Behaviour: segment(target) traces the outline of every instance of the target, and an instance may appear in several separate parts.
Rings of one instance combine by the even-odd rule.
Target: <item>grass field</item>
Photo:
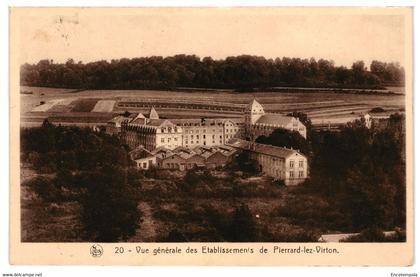
[[[23,123],[26,118],[34,118],[34,112],[55,113],[65,116],[70,116],[74,112],[93,112],[92,117],[97,112],[120,113],[126,110],[133,112],[147,112],[147,109],[118,107],[118,101],[134,100],[151,102],[151,98],[156,101],[179,101],[187,103],[195,102],[235,104],[245,105],[255,98],[262,104],[267,112],[287,113],[293,111],[301,111],[307,113],[314,122],[345,122],[359,117],[374,107],[381,107],[385,110],[385,114],[396,112],[403,112],[405,107],[405,94],[393,94],[387,95],[316,92],[295,92],[285,93],[271,92],[239,93],[226,91],[192,92],[169,91],[131,90],[88,90],[76,92],[72,90],[45,88],[21,87],[21,91],[31,91],[33,94],[21,94],[21,114]],[[234,117],[239,115],[234,113],[224,112],[167,108],[157,108],[158,113],[163,117],[169,118],[198,117]],[[40,105],[41,101],[45,104]]]

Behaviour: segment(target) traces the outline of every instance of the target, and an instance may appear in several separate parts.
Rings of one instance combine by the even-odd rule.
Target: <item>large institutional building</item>
[[[300,122],[298,118],[272,113],[265,113],[263,106],[254,99],[245,109],[243,118],[189,119],[160,119],[156,110],[152,107],[147,117],[140,113],[135,116],[118,116],[109,121],[106,127],[107,132],[111,134],[121,133],[122,138],[126,141],[130,148],[134,148],[141,146],[150,151],[160,147],[164,147],[168,149],[174,149],[180,146],[188,148],[193,148],[197,146],[216,146],[225,145],[231,138],[240,138],[252,141],[256,139],[258,136],[271,134],[276,129],[281,128],[298,132],[306,139],[306,126]]]
[[[162,168],[183,170],[198,166],[213,168],[225,165],[236,151],[249,151],[252,158],[258,161],[262,172],[277,179],[285,180],[286,185],[292,185],[302,182],[307,176],[307,158],[298,151],[285,148],[264,145],[253,143],[257,137],[263,135],[269,135],[276,129],[280,128],[298,132],[302,137],[306,138],[306,128],[298,118],[272,113],[265,113],[261,104],[254,99],[244,110],[243,118],[216,118],[184,119],[161,119],[153,106],[148,115],[139,114],[128,116],[118,116],[109,121],[106,127],[106,132],[110,134],[119,134],[132,150],[130,154],[140,169],[147,169],[152,165],[158,166]]]

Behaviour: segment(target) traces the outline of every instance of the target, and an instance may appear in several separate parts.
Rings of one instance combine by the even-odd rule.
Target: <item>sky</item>
[[[179,9],[59,9],[20,10],[16,12],[20,43],[20,62],[36,63],[42,59],[52,59],[56,62],[64,62],[68,59],[86,62],[147,56],[169,56],[177,54],[194,54],[200,57],[210,56],[216,59],[245,54],[263,56],[267,58],[286,57],[311,58],[333,60],[336,65],[350,66],[354,61],[364,60],[368,65],[372,59],[387,62],[398,62],[404,66],[407,29],[404,14],[401,9],[309,9],[241,8]]]

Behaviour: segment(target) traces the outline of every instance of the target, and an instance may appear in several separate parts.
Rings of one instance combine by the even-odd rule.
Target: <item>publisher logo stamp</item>
[[[103,247],[98,244],[94,244],[90,249],[90,254],[94,257],[101,257],[103,253]]]

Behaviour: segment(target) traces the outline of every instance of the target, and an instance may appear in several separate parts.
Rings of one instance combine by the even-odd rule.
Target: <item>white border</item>
[[[414,6],[414,46],[418,45],[419,32],[418,28],[420,20],[416,1],[400,1],[360,0],[334,2],[328,1],[272,1],[262,0],[258,1],[208,0],[195,1],[191,0],[182,1],[156,0],[133,1],[121,0],[88,1],[84,0],[40,1],[17,1],[7,0],[0,3],[0,30],[1,34],[0,75],[0,114],[1,126],[3,131],[0,137],[0,168],[1,172],[0,193],[0,274],[9,273],[43,273],[43,276],[85,276],[89,275],[108,276],[161,275],[171,276],[180,274],[188,276],[195,276],[199,274],[205,276],[212,276],[233,274],[266,276],[302,276],[306,275],[325,276],[334,276],[338,274],[342,276],[391,276],[391,273],[416,273],[420,276],[419,263],[416,254],[413,267],[348,267],[344,268],[336,267],[273,267],[267,268],[255,267],[251,268],[243,267],[147,267],[115,267],[57,266],[53,267],[41,266],[9,266],[8,250],[9,240],[8,236],[9,214],[9,137],[8,133],[9,125],[8,68],[8,27],[8,6],[15,6],[257,6],[327,6],[331,5],[342,6]],[[418,129],[419,115],[414,109],[414,139],[419,136]],[[416,89],[420,83],[415,77],[414,94],[414,106],[417,105]],[[419,67],[419,59],[416,53],[417,47],[414,47],[415,69]],[[416,185],[419,185],[415,177],[415,200],[419,197]],[[420,172],[420,167],[415,161],[415,172]],[[415,224],[416,243],[418,240],[418,229]],[[419,152],[415,146],[415,160],[416,162]],[[415,212],[415,222],[419,222],[419,215]],[[416,211],[418,207],[418,201],[414,201]],[[418,244],[417,242],[414,249],[417,255]]]

